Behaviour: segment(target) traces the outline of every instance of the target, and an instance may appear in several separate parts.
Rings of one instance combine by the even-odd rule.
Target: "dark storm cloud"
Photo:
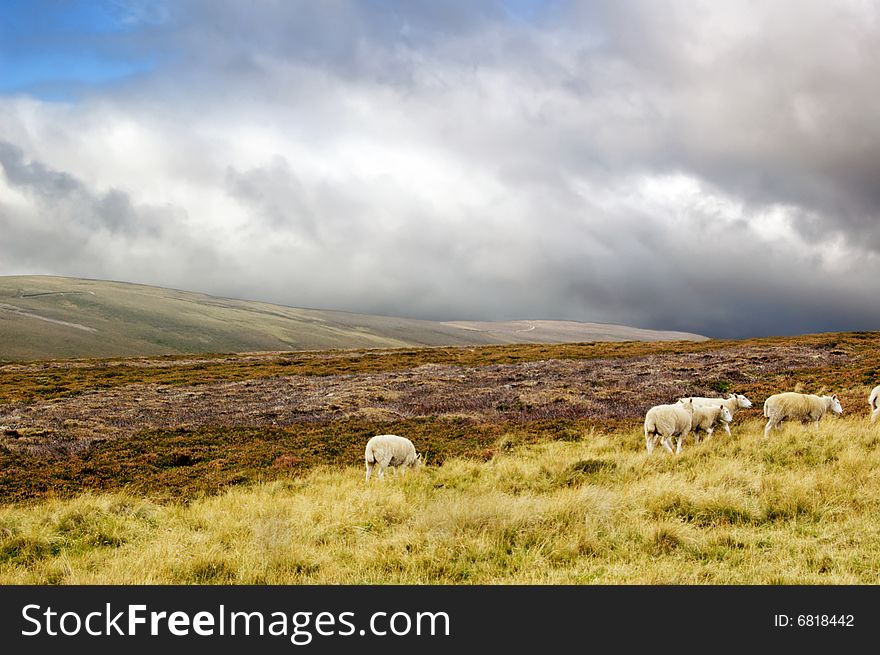
[[[46,199],[53,199],[66,197],[81,192],[81,186],[70,174],[47,169],[41,162],[26,162],[22,150],[12,144],[0,140],[0,164],[7,179],[11,185],[24,188]]]
[[[805,232],[818,239],[829,232],[843,234],[854,247],[880,248],[880,187],[875,183],[880,169],[880,124],[874,119],[880,107],[880,59],[876,45],[880,30],[876,3],[764,3],[760,5],[729,4],[723,8],[701,3],[624,2],[620,3],[585,3],[572,9],[575,23],[589,22],[604,36],[593,52],[600,60],[619,63],[629,74],[629,89],[646,103],[640,117],[653,120],[654,139],[642,143],[643,151],[634,153],[635,161],[656,168],[686,170],[753,205],[788,203],[801,208],[815,220],[804,222]]]
[[[238,171],[231,167],[227,172],[227,184],[230,193],[253,208],[254,215],[263,219],[266,228],[280,230],[295,230],[305,237],[315,240],[317,219],[310,205],[306,190],[291,169],[287,161],[279,157],[269,165],[245,171]]]
[[[186,228],[186,214],[178,208],[134,203],[126,192],[118,189],[97,192],[72,175],[55,170],[41,162],[26,160],[20,148],[0,141],[0,181],[32,202],[6,202],[0,194],[0,261],[5,270],[127,280],[127,273],[140,278],[163,279],[164,284],[185,286],[184,277],[187,272],[205,276],[217,264],[217,255],[211,244],[210,235],[191,235]]]
[[[300,305],[443,319],[553,318],[615,322],[728,336],[878,327],[880,310],[864,280],[880,275],[880,59],[877,3],[547,2],[296,2],[251,4],[197,0],[153,5],[149,17],[116,4],[128,27],[98,39],[97,51],[158,63],[150,73],[94,91],[70,112],[74,125],[34,119],[29,105],[0,104],[0,156],[7,185],[31,203],[0,200],[8,261],[38,263],[50,272],[103,271],[114,277]],[[80,243],[84,256],[64,261],[60,242]],[[114,128],[137,145],[117,149]],[[92,148],[97,153],[88,163],[70,155]]]
[[[9,185],[36,199],[41,208],[40,214],[49,220],[67,221],[75,232],[84,227],[104,229],[110,232],[120,232],[132,237],[145,234],[156,236],[160,226],[156,212],[148,208],[138,212],[133,206],[127,194],[117,189],[112,189],[102,194],[94,193],[70,174],[50,169],[40,161],[26,161],[22,149],[0,140],[0,167]]]

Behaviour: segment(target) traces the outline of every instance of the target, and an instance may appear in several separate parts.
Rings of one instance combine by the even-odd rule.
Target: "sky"
[[[0,4],[0,275],[49,274],[136,282],[288,305],[440,320],[558,319],[615,323],[732,338],[880,328],[880,303],[873,285],[880,271],[880,1],[743,1],[379,0],[107,2],[8,0]]]

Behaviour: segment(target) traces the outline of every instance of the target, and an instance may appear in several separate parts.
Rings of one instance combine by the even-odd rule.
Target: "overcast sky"
[[[880,328],[880,1],[675,2],[433,1],[297,1],[42,2],[15,0],[0,6],[0,274],[50,274],[130,281],[292,305],[434,319],[570,319],[692,331],[719,337]]]

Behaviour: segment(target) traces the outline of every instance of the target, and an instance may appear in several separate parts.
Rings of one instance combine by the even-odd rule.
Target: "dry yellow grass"
[[[182,504],[161,504],[121,494],[83,495],[71,500],[50,500],[0,509],[0,582],[44,584],[341,583],[465,584],[476,583],[770,584],[783,583],[875,584],[880,580],[880,428],[862,418],[824,418],[819,432],[792,424],[763,441],[758,419],[735,425],[732,440],[721,434],[697,446],[688,441],[681,456],[645,453],[642,435],[636,430],[607,434],[585,433],[580,440],[513,447],[501,440],[491,462],[456,459],[395,480],[365,485],[361,468],[319,468],[302,478],[261,484]]]

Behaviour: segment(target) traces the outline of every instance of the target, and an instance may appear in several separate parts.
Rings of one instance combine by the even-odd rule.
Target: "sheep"
[[[730,394],[726,399],[719,398],[699,397],[692,397],[694,403],[694,407],[696,408],[714,405],[719,403],[725,406],[733,418],[739,409],[743,409],[752,407],[752,403],[744,394]],[[731,436],[729,422],[725,422],[723,426],[728,436]],[[679,400],[687,400],[687,398],[683,398]]]
[[[701,406],[695,406],[693,411],[692,430],[694,434],[695,443],[699,443],[699,433],[701,430],[707,433],[706,440],[710,439],[715,427],[722,424],[726,429],[732,419],[732,414],[728,408],[724,405],[720,404]]]
[[[682,440],[691,430],[694,411],[693,402],[689,401],[655,406],[649,409],[645,416],[644,427],[647,452],[652,453],[654,448],[659,441],[669,453],[673,453],[671,446],[671,439],[676,437],[677,443],[675,453],[680,453]]]
[[[378,477],[384,481],[384,470],[389,466],[394,467],[395,477],[397,476],[397,469],[402,467],[402,474],[409,468],[416,468],[422,465],[422,456],[416,450],[412,442],[408,439],[397,435],[384,434],[371,437],[367,443],[365,449],[366,481],[369,482],[374,466],[378,466]]]
[[[776,428],[785,419],[799,420],[804,423],[809,421],[813,422],[816,429],[818,430],[820,419],[830,410],[839,415],[844,413],[837,395],[827,396],[822,396],[789,392],[769,396],[764,403],[763,412],[768,421],[764,431],[765,439],[769,434],[770,430]]]
[[[880,385],[876,385],[872,390],[869,397],[869,404],[872,410],[870,421],[873,423],[880,417]]]

